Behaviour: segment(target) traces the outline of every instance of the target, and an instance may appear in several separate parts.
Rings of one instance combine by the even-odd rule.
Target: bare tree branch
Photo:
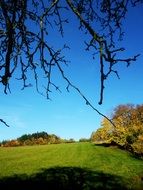
[[[5,126],[10,127],[3,119],[0,119],[0,122],[4,124]]]
[[[74,14],[79,21],[79,25],[77,26],[77,30],[81,30],[85,35],[85,40],[80,44],[85,43],[86,47],[84,48],[88,51],[92,50],[94,56],[96,55],[99,59],[100,77],[99,104],[103,104],[104,94],[105,82],[112,73],[116,75],[119,79],[119,74],[115,67],[119,62],[123,62],[128,66],[138,58],[139,54],[128,58],[120,58],[118,53],[125,51],[125,48],[119,47],[116,44],[117,40],[117,36],[120,41],[123,37],[124,33],[122,30],[122,22],[125,18],[129,5],[135,6],[143,1],[141,0],[99,0],[101,1],[93,0],[46,0],[1,0],[0,3],[0,83],[4,88],[4,94],[11,90],[10,81],[13,79],[17,69],[20,74],[16,76],[16,80],[21,80],[23,85],[21,89],[32,86],[34,79],[37,92],[50,99],[50,93],[52,92],[53,88],[58,91],[61,92],[59,85],[55,83],[53,72],[58,68],[59,73],[67,83],[67,91],[71,85],[81,96],[85,100],[86,104],[93,108],[97,113],[105,117],[107,117],[98,111],[88,100],[79,89],[71,83],[64,73],[63,66],[68,64],[68,62],[63,54],[65,49],[69,49],[67,45],[63,44],[60,48],[56,49],[54,45],[49,42],[49,30],[53,28],[58,30],[56,31],[64,37],[64,25],[69,23],[70,14]],[[44,85],[40,82],[44,80]],[[32,74],[30,79],[29,74]],[[4,123],[6,123],[2,120],[0,121]],[[90,39],[87,42],[86,39]]]
[[[136,61],[136,60],[139,55],[139,54],[132,57],[133,58],[122,59],[118,58],[116,53],[125,50],[124,48],[120,48],[116,49],[114,43],[113,38],[113,34],[115,33],[114,29],[110,26],[110,22],[113,21],[117,24],[116,25],[120,30],[120,38],[122,34],[121,29],[121,19],[123,19],[124,18],[127,11],[127,6],[128,2],[123,2],[118,3],[116,1],[112,1],[112,3],[109,1],[104,1],[100,4],[102,4],[102,12],[107,12],[108,10],[108,14],[107,14],[109,18],[106,21],[106,18],[102,20],[99,16],[97,16],[101,23],[105,28],[109,27],[109,36],[111,36],[109,44],[108,39],[103,33],[103,35],[99,35],[97,31],[91,27],[91,25],[82,16],[82,12],[79,11],[78,6],[76,7],[72,1],[73,0],[66,0],[73,13],[77,16],[80,21],[80,23],[84,25],[85,29],[88,31],[91,36],[91,39],[89,44],[87,44],[87,49],[88,51],[91,46],[95,51],[96,52],[99,48],[100,76],[100,96],[99,105],[101,105],[103,101],[103,94],[105,86],[104,83],[105,81],[111,73],[115,73],[118,78],[119,78],[119,76],[118,71],[114,70],[113,66],[119,62],[124,62],[129,66],[131,62]],[[104,70],[104,65],[108,63],[109,65],[109,70],[107,71]],[[80,6],[83,6],[85,1],[83,0],[81,1],[80,2]],[[117,3],[116,6],[117,7],[113,8],[114,3]],[[92,3],[90,1],[90,7],[93,7]],[[115,26],[115,30],[117,29]],[[93,13],[90,14],[94,14],[94,11]]]

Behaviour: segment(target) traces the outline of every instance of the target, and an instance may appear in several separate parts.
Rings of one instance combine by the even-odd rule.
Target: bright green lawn
[[[7,176],[11,176],[15,174],[19,175],[22,174],[32,175],[32,174],[37,173],[42,169],[53,168],[57,166],[60,167],[70,167],[87,168],[88,170],[119,176],[125,180],[128,187],[136,187],[136,189],[141,189],[142,184],[143,180],[143,160],[140,160],[133,157],[128,153],[122,150],[118,149],[114,147],[108,147],[96,146],[90,143],[73,143],[69,144],[45,145],[36,146],[32,146],[14,147],[5,148],[1,147],[0,150],[0,179]]]

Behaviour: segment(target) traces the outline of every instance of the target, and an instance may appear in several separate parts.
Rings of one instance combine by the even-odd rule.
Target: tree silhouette
[[[60,89],[52,77],[52,74],[56,68],[59,72],[59,73],[67,83],[66,89],[69,91],[70,87],[74,88],[82,97],[86,103],[101,115],[105,116],[97,110],[88,100],[80,90],[69,80],[64,71],[63,66],[68,64],[68,62],[63,54],[65,49],[69,48],[67,44],[63,44],[63,46],[58,49],[54,48],[54,44],[51,45],[48,40],[49,34],[49,28],[57,28],[57,32],[64,36],[64,25],[69,24],[70,26],[69,18],[71,14],[75,15],[75,19],[79,20],[79,25],[76,29],[85,32],[85,41],[79,42],[85,44],[85,48],[89,53],[93,51],[93,56],[99,56],[100,78],[100,93],[99,104],[102,104],[103,100],[104,84],[110,74],[114,73],[119,78],[118,71],[113,68],[120,62],[123,62],[129,66],[131,62],[136,60],[139,55],[135,55],[132,57],[122,59],[117,54],[125,50],[125,48],[116,46],[117,36],[120,41],[123,38],[122,23],[126,15],[129,6],[135,6],[141,3],[141,0],[76,0],[78,1],[70,0],[12,0],[1,0],[0,3],[0,84],[4,86],[4,93],[7,94],[10,89],[10,80],[15,80],[14,76],[17,69],[20,74],[17,78],[17,80],[21,80],[23,83],[22,89],[32,85],[29,81],[29,75],[34,76],[37,92],[45,96],[49,99],[50,98],[49,94],[52,87],[59,91]],[[42,91],[39,88],[39,80],[44,77],[46,80],[45,85]],[[54,36],[50,36],[50,38],[54,38]],[[72,40],[71,36],[68,40]],[[108,64],[108,68],[104,67]]]

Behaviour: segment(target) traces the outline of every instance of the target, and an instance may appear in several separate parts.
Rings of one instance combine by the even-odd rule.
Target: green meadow
[[[8,185],[12,187],[13,186],[18,189],[24,189],[30,186],[32,187],[30,189],[36,185],[37,188],[46,185],[47,189],[90,189],[138,189],[143,190],[143,160],[138,159],[134,157],[129,153],[119,149],[115,147],[110,147],[98,146],[91,143],[68,143],[66,144],[60,144],[44,145],[32,146],[10,147],[0,147],[0,188],[2,187],[6,188]]]

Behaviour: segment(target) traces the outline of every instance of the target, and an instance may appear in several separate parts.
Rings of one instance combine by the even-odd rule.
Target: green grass
[[[71,173],[75,171],[80,175],[82,173],[85,180],[85,174],[89,173],[88,180],[86,176],[86,181],[90,182],[90,186],[95,180],[91,181],[90,174],[94,178],[98,176],[99,180],[99,174],[107,178],[112,177],[112,180],[115,181],[114,177],[118,177],[126,187],[128,189],[143,189],[143,161],[135,158],[130,154],[122,150],[118,149],[114,147],[110,147],[96,146],[90,143],[73,143],[69,144],[46,145],[34,146],[12,147],[6,148],[0,147],[0,180],[7,179],[14,176],[20,176],[25,175],[29,177],[39,175],[44,171],[51,172],[51,168],[55,172],[60,171],[60,182],[62,175],[70,175],[65,173],[67,172]],[[90,189],[90,188],[81,188],[84,189]],[[111,182],[109,186],[111,187]],[[85,187],[85,184],[82,186]]]

